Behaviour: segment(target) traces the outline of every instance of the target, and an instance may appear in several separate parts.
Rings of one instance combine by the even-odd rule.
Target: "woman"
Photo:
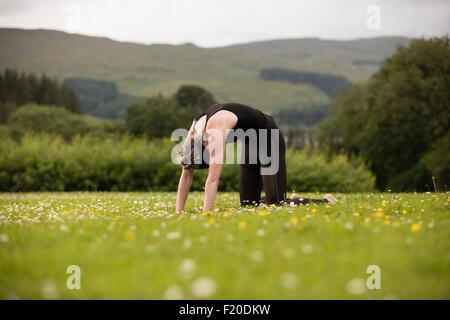
[[[329,202],[334,204],[337,200],[331,195],[327,194],[323,199],[313,199],[301,198],[295,194],[290,198],[286,198],[287,184],[285,154],[286,145],[283,136],[272,118],[255,108],[237,103],[214,104],[207,108],[196,117],[189,131],[183,151],[179,161],[183,168],[179,181],[176,204],[176,212],[180,213],[184,208],[193,177],[193,168],[209,168],[205,188],[203,212],[212,210],[217,193],[219,181],[222,169],[225,143],[229,141],[230,130],[237,130],[242,133],[255,132],[257,141],[243,138],[244,155],[240,165],[239,182],[239,191],[241,205],[257,204],[262,203],[279,205],[285,203],[297,205],[311,203],[321,204]],[[198,154],[207,156],[200,157],[201,163],[195,162],[197,154],[193,151],[195,142],[201,143],[202,150],[207,151]],[[261,192],[264,187],[265,197],[261,200]],[[263,138],[267,138],[266,144],[267,148],[264,148]],[[262,151],[267,151],[265,158]],[[256,159],[251,157],[256,154]],[[234,135],[238,131],[232,131]]]

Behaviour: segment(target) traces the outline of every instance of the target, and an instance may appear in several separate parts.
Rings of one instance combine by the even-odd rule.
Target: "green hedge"
[[[76,136],[69,142],[57,136],[25,134],[18,142],[4,136],[0,142],[0,191],[64,191],[87,190],[119,191],[146,190],[175,191],[181,169],[170,161],[171,150],[174,143],[167,140],[155,140],[137,139],[129,136],[101,139],[89,134],[82,137]],[[340,191],[347,192],[373,190],[374,179],[370,172],[361,164],[352,164],[343,156],[338,156],[329,161],[321,155],[308,156],[305,152],[289,150],[287,156],[289,189],[297,191]],[[239,165],[225,165],[223,171],[220,188],[228,191],[237,190]],[[202,190],[208,170],[199,170],[195,174],[193,190]]]
[[[68,140],[77,135],[82,135],[90,133],[94,133],[98,136],[104,136],[116,133],[120,134],[122,129],[120,122],[105,120],[89,116],[72,113],[61,107],[55,106],[48,106],[31,104],[27,104],[17,109],[11,116],[8,123],[11,132],[14,136],[19,137],[26,133],[47,133],[61,136]]]

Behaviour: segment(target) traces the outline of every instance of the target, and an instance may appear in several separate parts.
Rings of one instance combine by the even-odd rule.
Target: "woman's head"
[[[179,160],[180,165],[182,165],[184,169],[198,169],[207,168],[209,163],[209,154],[205,148],[204,143],[204,137],[203,126],[201,126],[201,122],[194,120],[192,125],[185,140],[180,151]]]

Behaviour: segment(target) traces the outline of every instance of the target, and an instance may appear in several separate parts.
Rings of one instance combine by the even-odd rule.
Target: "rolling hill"
[[[182,84],[197,84],[209,89],[219,101],[237,101],[260,107],[268,112],[274,113],[280,110],[297,110],[330,104],[332,97],[313,83],[287,81],[261,78],[261,69],[280,69],[314,76],[317,72],[322,77],[334,78],[339,77],[353,83],[366,80],[376,70],[383,59],[393,53],[398,46],[407,44],[410,39],[399,37],[388,37],[347,41],[341,41],[314,39],[292,39],[267,41],[212,48],[202,48],[192,44],[174,45],[157,44],[147,45],[114,41],[106,38],[85,36],[49,30],[29,30],[0,28],[0,69],[9,68],[30,72],[45,73],[63,81],[67,78],[83,78],[116,82],[119,93],[138,97],[150,96],[156,93],[172,94]]]

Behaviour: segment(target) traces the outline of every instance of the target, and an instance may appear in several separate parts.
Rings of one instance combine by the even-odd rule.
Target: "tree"
[[[74,113],[81,113],[80,104],[76,95],[70,88],[44,75],[39,78],[33,74],[19,73],[15,70],[7,69],[0,73],[0,123],[5,123],[12,112],[22,105],[29,103],[34,103],[42,105],[50,105],[61,106]]]
[[[335,101],[334,109],[335,114],[331,117],[324,120],[321,125],[319,132],[319,140],[323,146],[327,147],[331,153],[338,153],[345,151],[351,155],[359,155],[361,135],[366,125],[369,114],[366,110],[368,109],[368,91],[366,85],[361,84],[354,86],[344,94],[338,96]]]
[[[144,135],[151,138],[169,137],[173,130],[180,128],[189,128],[193,119],[199,111],[214,103],[214,99],[208,91],[198,86],[183,85],[176,93],[173,97],[165,97],[160,94],[150,98],[145,101],[136,103],[127,108],[126,123],[127,130],[134,135],[139,136]]]
[[[7,123],[9,118],[13,112],[17,109],[17,105],[14,104],[9,102],[0,102],[0,124],[5,124]]]
[[[172,99],[168,99],[161,95],[152,97],[143,102],[133,104],[127,109],[126,124],[128,131],[137,136],[141,136],[144,135],[150,138],[155,138],[168,137],[173,130],[182,126],[185,111],[179,109]]]
[[[435,180],[437,186],[441,191],[448,190],[450,179],[450,151],[450,130],[447,133],[435,142],[433,144],[427,153],[422,157],[421,162],[431,173]],[[430,183],[431,186],[431,180]]]
[[[385,61],[378,72],[373,75],[365,87],[355,88],[340,98],[336,104],[335,116],[324,124],[322,136],[334,136],[347,152],[361,155],[368,161],[377,178],[377,185],[380,189],[389,188],[396,190],[425,190],[430,183],[430,171],[420,160],[431,147],[433,143],[448,132],[450,120],[450,52],[449,37],[440,38],[412,40],[408,47],[399,48],[396,53]]]
[[[21,135],[27,132],[38,133],[49,133],[61,136],[67,140],[71,139],[74,135],[82,135],[92,131],[98,133],[108,129],[103,121],[87,117],[70,112],[64,108],[60,107],[50,106],[34,105],[30,104],[21,107],[14,112],[11,116],[8,123],[14,135]]]
[[[212,104],[216,103],[214,99],[212,94],[203,88],[199,86],[193,85],[182,85],[175,94],[174,97],[176,104],[181,107],[193,107],[199,110],[201,110]]]

